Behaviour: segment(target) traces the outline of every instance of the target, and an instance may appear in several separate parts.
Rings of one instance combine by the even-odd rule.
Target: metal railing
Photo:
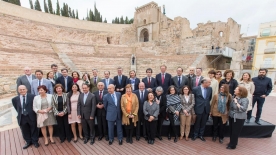
[[[228,47],[224,47],[226,48],[212,49],[206,51],[206,55],[222,55],[226,57],[232,57],[233,53],[235,50]]]

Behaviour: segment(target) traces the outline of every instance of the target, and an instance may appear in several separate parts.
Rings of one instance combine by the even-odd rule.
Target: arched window
[[[223,31],[220,31],[219,34],[220,37],[223,37]]]

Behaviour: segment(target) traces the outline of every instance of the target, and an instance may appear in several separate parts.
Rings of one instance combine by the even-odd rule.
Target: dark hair
[[[72,79],[73,77],[73,73],[76,73],[78,75],[78,79],[80,79],[80,76],[78,72],[77,71],[73,71],[72,74]]]
[[[40,90],[38,89],[43,89],[47,94],[48,90],[47,87],[45,85],[41,85],[37,87],[38,92]]]
[[[251,74],[247,72],[243,73],[241,78],[240,81],[244,80],[243,79],[244,74],[248,74],[249,78],[248,81],[252,81],[251,76]]]
[[[106,71],[104,71],[104,75],[106,72],[108,72],[109,76],[110,75],[110,71]]]
[[[47,80],[49,78],[49,74],[52,72],[54,75],[53,71],[51,71],[46,74]]]
[[[146,70],[146,74],[148,70],[149,71],[152,73],[153,72],[151,68],[147,68]]]
[[[68,69],[64,68],[63,69],[62,67],[61,72],[65,70],[67,73],[68,71]]]
[[[205,78],[204,78],[199,82],[202,84],[206,81],[208,80]]]
[[[55,67],[59,67],[55,64],[53,64],[52,63],[51,68]]]
[[[136,73],[135,70],[131,70],[130,72],[129,70],[129,76],[131,72],[135,72],[134,73],[136,77]]]
[[[260,68],[259,71],[260,72],[261,71],[265,71],[267,74],[268,70],[264,68]]]
[[[148,96],[149,94],[153,94],[153,96],[155,96],[153,92],[148,92]],[[149,102],[149,97],[148,100]],[[153,99],[154,101],[154,98]]]
[[[172,88],[175,90],[175,94],[177,94],[176,87],[173,85],[171,85],[168,89],[167,94],[171,94],[170,91]]]
[[[221,77],[222,76],[222,72],[220,71],[216,71],[216,74],[220,73]]]
[[[86,85],[89,89],[90,87],[90,85],[85,83],[83,83],[82,86]]]
[[[181,68],[180,69],[182,70],[183,73],[183,68],[182,67],[178,67],[177,69]]]
[[[211,70],[207,73],[209,74],[213,74],[215,78],[216,72],[215,70]]]
[[[36,69],[35,74],[38,72],[40,72],[43,76],[43,74],[42,70],[37,70]]]
[[[63,86],[61,85],[63,84],[56,84],[54,87],[54,93],[57,93],[56,88],[61,87],[62,88],[62,92],[65,92],[65,90]]]
[[[200,69],[202,73],[202,68],[197,68],[195,69]]]
[[[239,94],[241,98],[246,98],[248,96],[248,92],[246,88],[242,86],[238,86],[237,88],[239,89]]]
[[[222,84],[221,87],[223,86],[224,88],[224,92],[228,97],[229,93],[229,85],[227,84]]]
[[[188,96],[191,92],[190,88],[188,87],[190,86],[184,85],[181,90],[181,94],[184,95],[184,88],[188,88],[189,89],[188,94]]]
[[[72,91],[73,86],[77,86],[77,91],[80,92],[80,89],[78,85],[79,84],[73,83],[70,91],[68,94],[68,98],[70,99],[73,94],[73,89]]]
[[[228,69],[228,70],[225,71],[223,75],[226,79],[226,75],[229,73],[232,73],[232,79],[235,75],[235,74],[233,70]]]
[[[88,79],[90,82],[90,75],[87,73],[84,73],[82,77],[82,80],[85,75],[86,74],[87,74]]]

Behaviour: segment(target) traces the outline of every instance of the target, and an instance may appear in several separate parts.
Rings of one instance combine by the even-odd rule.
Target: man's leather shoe
[[[40,146],[39,143],[35,143],[34,145],[36,149],[37,148]]]
[[[123,144],[123,140],[119,140],[119,145],[122,145]]]
[[[148,140],[148,144],[152,143],[150,142],[152,141]]]
[[[130,143],[130,142],[129,138],[126,138],[126,143]]]
[[[109,145],[112,145],[113,141],[114,140],[109,140]]]
[[[159,135],[158,138],[161,142],[162,139],[161,135],[160,137]]]
[[[109,140],[108,136],[105,136],[105,140],[108,141],[109,141]]]
[[[205,138],[201,136],[198,138],[205,142],[207,140],[203,139]]]
[[[219,141],[222,145],[223,143],[223,139],[219,139]]]
[[[98,139],[98,141],[101,141],[103,137],[104,136],[99,136]]]
[[[257,121],[256,119],[255,123],[259,125],[262,125],[259,120]]]
[[[61,139],[60,143],[63,143],[65,140],[66,139],[62,140]]]
[[[132,138],[129,138],[129,143],[132,144],[133,142]]]
[[[23,145],[23,149],[26,149],[33,144],[29,143],[26,143],[24,147]]]
[[[226,149],[235,149],[236,147],[227,146]]]
[[[190,139],[194,141],[195,141],[197,137],[196,138],[195,136]]]
[[[146,137],[144,137],[147,142],[148,138]]]
[[[154,140],[152,140],[151,144],[153,145],[154,144]]]
[[[140,137],[136,137],[136,140],[139,141],[140,139]]]
[[[246,123],[250,123],[250,119],[246,119]]]
[[[84,140],[84,144],[86,144],[88,141],[89,140],[85,138]]]
[[[93,138],[92,137],[90,144],[93,145],[95,143],[95,139]]]
[[[216,137],[213,137],[212,140],[213,141],[215,142],[216,141]]]
[[[174,139],[175,144],[176,143],[178,138],[176,136]]]
[[[168,140],[171,140],[171,136],[169,134],[168,136]]]

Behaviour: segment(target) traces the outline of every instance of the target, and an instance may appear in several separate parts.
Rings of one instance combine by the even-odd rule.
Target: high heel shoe
[[[181,136],[180,135],[179,140],[182,140],[183,138],[183,136]]]
[[[48,143],[43,144],[46,146],[50,145],[49,144],[49,140]]]
[[[55,144],[55,141],[51,141],[49,138],[49,140],[51,144]]]
[[[77,139],[72,141],[74,142],[75,143],[79,140]]]
[[[174,140],[175,144],[177,141],[177,137],[175,137]]]

